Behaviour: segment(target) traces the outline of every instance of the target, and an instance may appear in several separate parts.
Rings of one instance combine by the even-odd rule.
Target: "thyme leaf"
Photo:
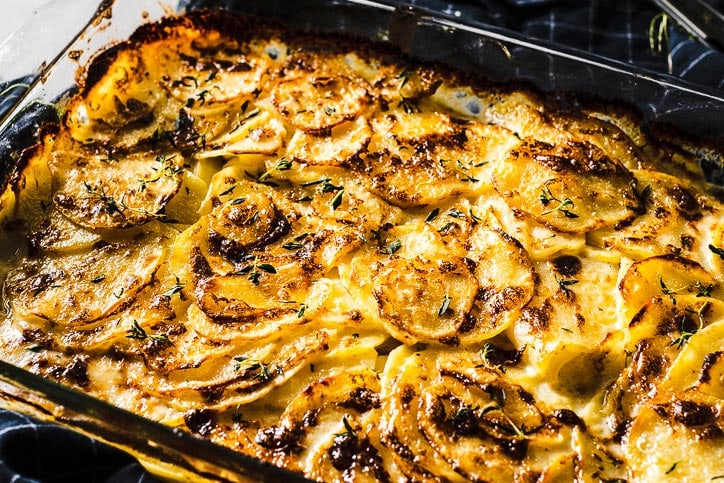
[[[450,306],[451,298],[447,293],[444,296],[444,297],[443,301],[438,310],[438,316],[441,317],[445,315],[449,310]]]
[[[434,221],[438,216],[440,212],[440,208],[435,208],[428,214],[425,220],[428,223]]]

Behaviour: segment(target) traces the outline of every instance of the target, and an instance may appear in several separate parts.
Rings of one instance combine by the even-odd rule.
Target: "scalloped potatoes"
[[[5,254],[1,356],[23,368],[78,387],[118,406],[322,481],[646,481],[665,477],[674,481],[724,477],[724,377],[723,222],[721,197],[686,150],[637,130],[633,116],[589,108],[584,112],[558,112],[533,93],[521,89],[470,85],[442,67],[418,65],[338,37],[303,35],[221,14],[195,14],[144,27],[133,39],[99,56],[88,84],[70,99],[60,127],[45,130],[41,145],[29,151],[8,189],[3,231]]]

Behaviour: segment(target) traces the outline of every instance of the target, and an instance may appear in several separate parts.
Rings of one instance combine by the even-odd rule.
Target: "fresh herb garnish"
[[[282,249],[283,248],[287,250],[292,251],[300,249],[304,246],[302,242],[309,236],[309,233],[303,233],[292,238],[292,240],[282,245]]]
[[[331,200],[330,204],[333,210],[335,210],[341,205],[342,201],[342,197],[344,193],[344,192],[343,188],[342,190],[338,191]]]
[[[163,297],[170,298],[174,295],[180,292],[184,288],[186,283],[185,282],[181,282],[178,277],[175,277],[175,285],[160,295]]]
[[[708,247],[710,251],[717,255],[721,258],[724,259],[724,248],[722,248],[709,244]]]
[[[127,332],[126,338],[143,340],[147,338],[147,334],[145,330],[141,327],[137,320],[134,319],[131,327]]]
[[[438,216],[440,212],[440,208],[435,208],[428,214],[425,220],[425,222],[431,222],[435,220]]]
[[[182,172],[184,168],[176,166],[173,161],[177,155],[168,156],[164,154],[156,157],[156,162],[160,163],[162,167],[156,168],[152,168],[156,173],[153,177],[146,179],[140,179],[138,180],[140,184],[139,192],[143,192],[148,184],[155,183],[165,177],[168,178],[172,178]]]
[[[705,286],[700,282],[702,281],[697,281],[694,287],[697,291],[696,297],[710,297],[713,288],[713,284],[708,284],[710,285]]]
[[[390,255],[395,253],[401,248],[402,244],[400,240],[396,239],[381,249],[381,253]]]
[[[273,377],[270,369],[270,365],[263,362],[257,359],[249,358],[242,356],[237,356],[232,359],[236,362],[235,371],[244,373],[245,376],[250,373],[254,378],[263,382],[269,380]],[[276,371],[278,374],[282,374],[282,369],[277,366]]]
[[[278,171],[285,171],[291,169],[294,162],[284,157],[282,157],[277,163],[277,164],[268,170],[257,177],[256,181],[263,184],[270,184],[266,180],[270,177],[273,172]]]
[[[455,218],[461,219],[465,219],[466,217],[465,213],[457,209],[453,208],[444,213],[448,216]]]
[[[444,297],[443,301],[440,306],[437,313],[439,317],[443,316],[449,311],[450,307],[451,297],[446,293]]]
[[[561,200],[555,197],[550,190],[550,189],[547,185],[539,192],[539,201],[545,206],[552,202],[556,202],[559,204],[552,209],[551,209],[541,213],[541,217],[556,212],[560,212],[568,218],[578,218],[578,215],[571,211],[575,206],[573,201],[569,198]]]
[[[84,181],[84,185],[87,192],[97,198],[104,203],[107,214],[112,215],[116,213],[123,215],[122,209],[127,207],[121,202],[116,201],[113,197],[106,194],[105,186],[101,185],[100,189]]]
[[[268,263],[258,263],[258,257],[255,257],[253,264],[248,265],[237,272],[236,273],[244,275],[248,275],[248,279],[255,285],[259,284],[262,272],[270,274],[276,274],[277,272],[274,266]]]
[[[555,275],[555,279],[558,284],[560,289],[564,295],[568,298],[570,298],[574,295],[573,291],[568,288],[570,286],[579,283],[579,281],[575,279],[571,279],[567,280],[561,279],[556,276]]]

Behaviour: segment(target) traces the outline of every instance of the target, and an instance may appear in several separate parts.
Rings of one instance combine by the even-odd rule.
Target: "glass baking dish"
[[[527,39],[502,30],[423,8],[386,0],[305,0],[292,3],[285,0],[118,0],[103,1],[80,32],[66,33],[72,40],[54,59],[39,58],[36,72],[22,73],[30,86],[0,121],[0,175],[5,183],[23,149],[33,143],[38,123],[56,116],[52,104],[74,91],[78,67],[87,64],[98,50],[128,37],[139,25],[187,10],[203,8],[228,10],[277,19],[295,28],[348,34],[390,44],[416,59],[443,63],[496,83],[525,82],[544,92],[549,99],[575,105],[577,100],[591,97],[616,100],[635,107],[641,112],[645,126],[667,125],[705,139],[716,145],[724,144],[724,92],[684,82],[666,75],[635,69],[630,66],[571,49],[566,49]],[[140,459],[157,475],[171,479],[207,479],[223,481],[248,481],[273,480],[304,481],[302,477],[133,414],[0,361],[0,404],[36,417],[60,423],[125,449]],[[708,157],[705,149],[700,160],[709,164],[710,172],[721,172],[721,165]],[[0,56],[0,72],[13,72],[3,64],[12,61]]]

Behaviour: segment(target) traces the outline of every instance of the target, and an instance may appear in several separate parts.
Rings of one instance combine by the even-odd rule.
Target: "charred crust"
[[[715,364],[721,360],[724,356],[724,351],[715,351],[717,352],[710,353],[705,356],[700,370],[698,378],[698,382],[702,384],[708,384],[711,380],[711,371]]]
[[[555,417],[557,421],[564,425],[573,427],[574,426],[580,427],[581,429],[585,430],[586,428],[585,422],[573,411],[569,409],[558,409],[553,412],[553,416]]]
[[[209,277],[213,275],[211,268],[208,261],[201,252],[200,248],[196,247],[192,247],[190,255],[190,264],[191,270],[196,280]]]
[[[255,437],[255,442],[264,448],[274,451],[290,454],[300,449],[300,442],[304,434],[301,428],[297,427],[290,428],[285,426],[272,426],[258,431]]]
[[[540,308],[531,306],[526,307],[521,311],[522,320],[530,326],[536,333],[544,333],[547,329],[552,308],[549,303],[545,302]]]
[[[361,413],[368,411],[374,408],[379,408],[381,403],[380,402],[379,394],[367,388],[359,387],[353,390],[349,395],[349,399],[348,399],[339,404],[341,407],[353,409]]]
[[[577,257],[572,255],[562,255],[552,260],[553,267],[560,275],[568,278],[573,277],[580,273],[582,266],[581,260]]]
[[[84,388],[88,386],[90,382],[87,371],[88,365],[88,357],[84,355],[76,355],[66,366],[62,373],[62,378],[63,378],[72,383]]]
[[[378,451],[366,436],[360,437],[355,434],[350,434],[349,432],[335,437],[332,445],[327,451],[331,462],[335,469],[342,472],[345,477],[344,481],[351,481],[352,473],[356,468],[365,473],[372,473],[377,480],[385,482],[390,481],[390,475],[384,467],[384,463]]]
[[[195,410],[190,410],[184,414],[184,422],[191,432],[205,437],[210,435],[217,423],[217,417],[216,412],[209,409],[197,409]]]

